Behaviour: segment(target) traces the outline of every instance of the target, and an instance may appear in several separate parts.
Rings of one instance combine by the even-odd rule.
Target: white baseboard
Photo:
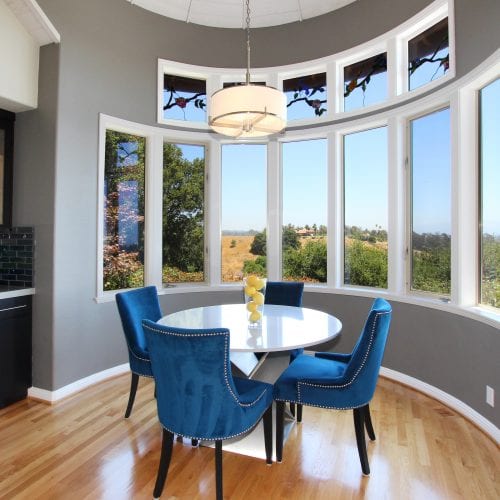
[[[500,444],[500,429],[476,411],[458,399],[435,387],[420,380],[388,368],[381,367],[380,371],[380,375],[415,389],[441,402],[459,413],[472,422],[482,430],[498,444]],[[64,398],[74,394],[92,385],[121,374],[126,373],[130,370],[129,364],[125,363],[78,380],[55,391],[50,391],[34,387],[29,388],[28,393],[28,397],[49,403],[54,403]]]
[[[380,371],[380,375],[415,389],[439,401],[458,412],[482,430],[498,444],[500,444],[500,429],[472,408],[467,405],[460,400],[441,390],[431,385],[412,377],[388,368],[381,367]]]
[[[52,404],[64,398],[74,394],[90,386],[105,380],[122,374],[130,371],[129,363],[125,363],[103,371],[96,373],[67,385],[55,391],[50,391],[34,387],[28,388],[28,397]]]

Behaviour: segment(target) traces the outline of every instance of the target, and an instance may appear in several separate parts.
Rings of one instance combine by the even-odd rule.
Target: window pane
[[[449,68],[449,50],[448,27],[448,19],[446,18],[415,37],[408,42],[408,58],[409,90],[412,90],[441,77],[445,75]]]
[[[500,307],[500,140],[500,79],[498,79],[480,91],[480,118],[481,190],[481,303],[495,307]]]
[[[344,111],[348,111],[380,102],[387,98],[387,54],[383,53],[367,59],[345,67],[344,70]]]
[[[163,118],[167,119],[184,120],[202,122],[206,122],[206,81],[186,77],[164,74],[163,104]]]
[[[266,223],[267,205],[266,201],[267,147],[261,144],[230,144],[222,146],[222,214],[221,218],[222,232],[222,282],[229,282],[240,281],[245,274],[255,274],[262,277],[266,277]]]
[[[103,290],[111,290],[138,287],[144,285],[144,189],[145,165],[145,138],[108,130],[106,130],[104,186],[104,223],[103,246]]]
[[[344,283],[349,285],[387,288],[388,249],[387,245],[388,199],[387,127],[381,127],[347,135],[344,139]]]
[[[315,116],[320,116],[326,113],[327,107],[326,73],[320,73],[318,74],[310,75],[289,79],[283,81],[283,89],[287,98],[287,119],[292,120],[306,118],[311,118]]]
[[[283,211],[283,228],[282,241],[283,263],[282,275],[284,280],[316,282],[327,282],[327,229],[326,225],[327,205],[327,141],[323,139],[313,140],[283,143],[282,147]]]
[[[163,150],[163,241],[162,264],[162,279],[165,287],[170,283],[187,282],[201,282],[205,281],[204,272],[204,196],[205,148],[201,145],[195,145],[164,143]]]
[[[451,256],[451,175],[450,152],[450,113],[448,108],[411,121],[411,199],[412,203],[411,238],[411,289],[448,295],[450,294]]]

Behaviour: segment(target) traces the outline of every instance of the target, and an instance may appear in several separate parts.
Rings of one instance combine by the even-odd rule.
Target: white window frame
[[[319,285],[306,285],[307,291],[372,297],[377,296],[454,313],[481,321],[496,327],[500,324],[500,311],[478,304],[479,270],[478,260],[479,204],[478,111],[477,107],[478,91],[500,75],[500,49],[459,80],[455,79],[455,49],[453,0],[436,0],[418,14],[393,30],[367,43],[336,55],[295,65],[260,69],[252,75],[252,80],[262,80],[277,88],[283,78],[326,70],[329,99],[327,115],[303,122],[293,121],[284,134],[269,139],[267,181],[268,277],[276,280],[281,278],[281,142],[326,138],[328,143],[328,283]],[[409,280],[407,269],[408,196],[406,159],[408,155],[407,125],[411,118],[450,106],[451,134],[452,194],[451,205],[452,227],[451,298],[446,304],[433,294],[408,293],[406,284]],[[387,125],[389,157],[388,290],[343,286],[343,171],[342,134]],[[167,128],[149,126],[101,115],[99,125],[99,157],[97,245],[97,301],[113,300],[114,292],[102,292],[103,200],[105,129],[110,129],[146,137],[146,171],[151,170],[152,163],[161,165],[163,139],[171,142],[208,144],[206,196],[205,206],[208,284],[201,286],[180,286],[159,293],[238,289],[240,284],[221,284],[220,226],[221,158],[220,147],[225,141],[209,132],[207,124],[197,128],[190,122],[176,121]],[[362,60],[366,48],[381,43],[387,43],[389,98],[379,105],[346,113],[340,111],[338,105],[332,106],[332,92],[338,100],[339,93],[332,90],[330,82],[339,82],[340,67],[338,63],[341,59]],[[408,67],[402,56],[408,50],[406,41],[447,15],[449,20],[449,38],[450,68],[445,76],[412,91],[407,91],[402,81]],[[147,215],[145,257],[145,284],[161,284],[161,260],[157,260],[155,251],[161,256],[161,200],[157,211],[154,204],[146,205]],[[183,65],[167,61],[170,74],[179,68],[196,77],[203,75],[207,78],[207,96],[222,86],[222,81],[241,80],[245,69],[222,69]],[[159,183],[154,176],[147,178],[146,189],[158,189]],[[159,90],[163,91],[163,72],[159,72]]]
[[[329,286],[330,280],[330,241],[330,232],[335,232],[334,224],[330,224],[330,211],[331,185],[330,180],[332,176],[330,167],[332,164],[329,145],[330,141],[330,136],[327,132],[319,133],[315,132],[311,133],[304,132],[293,136],[289,135],[284,138],[280,138],[278,142],[278,194],[277,198],[278,204],[275,208],[278,215],[277,219],[277,223],[274,227],[274,231],[277,242],[278,252],[278,259],[277,264],[278,270],[275,274],[275,279],[279,280],[283,279],[283,261],[282,242],[283,214],[283,156],[282,149],[284,144],[290,143],[305,142],[317,140],[325,140],[327,149],[326,169],[327,197],[327,210],[326,217],[327,237],[327,283],[315,283],[311,286],[321,287],[325,287]]]
[[[449,109],[450,113],[450,206],[451,231],[450,254],[453,262],[453,255],[454,242],[456,235],[455,215],[453,210],[456,197],[453,190],[455,182],[456,176],[453,160],[453,110],[450,99],[442,99],[435,101],[432,105],[406,116],[406,157],[405,161],[406,165],[406,194],[407,208],[406,212],[407,216],[406,223],[406,281],[405,286],[406,294],[429,299],[439,300],[446,303],[452,301],[454,268],[452,262],[450,272],[450,285],[451,283],[450,295],[441,295],[438,293],[429,292],[421,290],[415,290],[411,289],[412,275],[412,206],[413,202],[411,180],[412,170],[411,157],[412,153],[411,130],[411,121],[419,119],[435,113]]]
[[[389,57],[389,40],[382,40],[375,44],[371,44],[363,50],[339,59],[336,63],[337,82],[335,87],[337,100],[337,104],[336,108],[339,113],[344,113],[344,115],[349,115],[359,114],[360,111],[367,112],[384,104],[391,99],[389,80],[393,70],[389,65],[391,61]],[[373,57],[382,53],[387,53],[387,97],[379,102],[369,105],[360,107],[350,111],[345,111],[344,106],[345,102],[344,93],[345,84],[344,77],[344,72],[346,67]]]
[[[454,78],[456,73],[455,58],[455,29],[453,0],[436,0],[412,18],[412,23],[396,37],[396,49],[399,56],[396,60],[397,67],[396,90],[396,95],[406,95],[415,96],[420,95]],[[433,26],[448,16],[449,56],[449,67],[445,75],[412,90],[409,90],[408,61],[408,42],[421,33]]]
[[[388,160],[387,171],[388,193],[389,195],[391,186],[390,177],[390,162],[389,157],[390,153],[389,142],[389,121],[387,117],[377,117],[367,121],[360,122],[355,125],[351,124],[336,131],[336,140],[339,152],[338,157],[340,173],[339,178],[341,182],[340,188],[340,195],[338,199],[339,204],[337,208],[339,214],[341,214],[341,222],[338,231],[338,247],[337,254],[340,261],[338,268],[340,273],[338,286],[343,289],[350,290],[374,290],[382,292],[388,292],[390,283],[389,281],[390,255],[390,243],[388,238],[388,274],[387,278],[388,288],[381,288],[347,284],[345,282],[345,184],[344,172],[345,167],[344,162],[345,157],[344,144],[344,138],[348,135],[367,131],[378,128],[386,127],[387,133],[387,150]],[[387,209],[387,215],[388,227],[390,217],[391,209],[388,198]],[[387,230],[389,237],[389,226]]]

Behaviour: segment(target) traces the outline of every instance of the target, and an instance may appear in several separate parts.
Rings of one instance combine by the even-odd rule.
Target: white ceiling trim
[[[167,17],[183,21],[212,27],[227,28],[244,28],[246,18],[244,0],[126,0],[127,2]],[[274,26],[295,22],[325,14],[338,9],[357,0],[250,0],[251,28]]]
[[[52,43],[60,43],[60,35],[56,29],[35,0],[4,0],[6,4],[26,30],[40,46],[46,45]]]

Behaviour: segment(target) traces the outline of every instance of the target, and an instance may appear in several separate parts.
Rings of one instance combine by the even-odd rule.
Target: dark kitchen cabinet
[[[31,369],[32,365],[31,304],[32,297],[29,295],[4,299],[0,299],[0,408],[4,407],[27,397],[27,391],[31,384],[32,373]]]
[[[4,110],[0,108],[0,226],[11,226],[12,207],[13,159],[14,135],[14,128],[15,114]]]

